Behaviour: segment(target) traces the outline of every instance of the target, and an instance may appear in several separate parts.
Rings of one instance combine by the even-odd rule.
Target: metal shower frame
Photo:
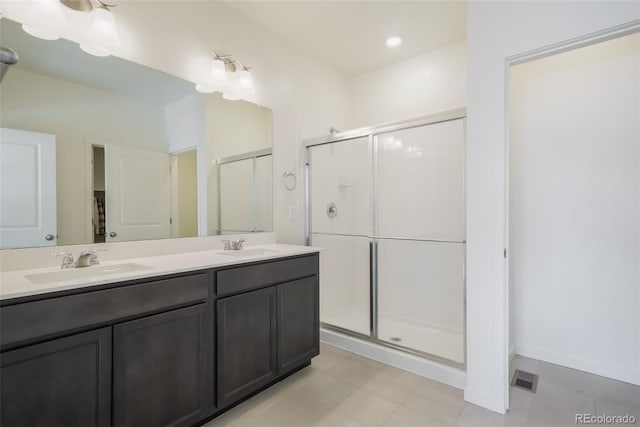
[[[378,240],[386,238],[377,234],[377,192],[378,188],[377,177],[377,136],[381,134],[455,120],[463,119],[466,134],[466,108],[460,108],[437,113],[415,119],[362,128],[341,132],[333,133],[327,136],[304,140],[304,189],[305,225],[304,223],[305,242],[307,246],[311,246],[311,225],[312,221],[311,200],[310,171],[312,166],[310,162],[310,148],[317,146],[347,141],[367,136],[371,161],[370,176],[371,191],[370,206],[371,235],[368,236],[370,248],[370,333],[367,335],[337,326],[321,322],[322,328],[340,333],[441,363],[450,366],[461,369],[465,369],[467,360],[466,343],[467,336],[466,289],[466,250],[463,259],[463,291],[464,295],[463,308],[463,343],[464,363],[459,363],[439,356],[378,339],[378,277],[377,270]],[[451,242],[451,241],[431,239],[398,238],[398,240],[410,240],[440,242]],[[463,170],[464,190],[464,206],[466,206],[466,174]],[[466,148],[463,155],[463,162],[466,169]],[[464,217],[465,233],[466,237],[466,208]],[[466,245],[466,239],[462,243]]]

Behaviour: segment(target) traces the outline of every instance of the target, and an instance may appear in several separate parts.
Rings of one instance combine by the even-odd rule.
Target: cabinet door
[[[0,425],[7,427],[27,426],[66,427],[88,427],[92,426],[107,427],[111,425],[111,327],[96,330],[38,344],[7,352],[1,354],[1,394]]]
[[[234,402],[267,384],[277,377],[276,286],[217,300],[217,330],[218,342],[217,346],[218,398],[218,406],[222,407]]]
[[[314,356],[319,355],[319,313],[318,276],[306,278],[282,284],[277,286],[278,312],[278,375],[284,374],[307,363]]]
[[[205,303],[190,307],[171,311],[131,321],[114,326],[114,378],[113,415],[115,427],[151,427],[192,425],[212,412],[213,395],[213,369],[212,347],[213,336],[209,306]]]

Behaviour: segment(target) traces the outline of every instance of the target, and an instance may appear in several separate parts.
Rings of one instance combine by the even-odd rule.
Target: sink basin
[[[260,248],[251,249],[229,250],[220,252],[221,255],[236,257],[243,257],[264,256],[275,255],[284,253],[282,251]]]
[[[79,268],[67,269],[28,275],[24,277],[35,284],[49,284],[61,282],[70,281],[86,278],[94,278],[125,273],[147,270],[151,268],[149,267],[134,263],[122,263],[124,264],[100,265],[83,268]]]

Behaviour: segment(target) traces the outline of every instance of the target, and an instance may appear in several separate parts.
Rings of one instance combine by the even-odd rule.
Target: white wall
[[[1,109],[0,126],[56,135],[58,244],[62,246],[92,242],[93,236],[87,234],[91,200],[86,199],[93,190],[87,180],[87,169],[90,163],[86,148],[87,144],[116,144],[161,151],[166,150],[163,123],[163,112],[161,107],[132,98],[121,96],[15,67],[4,78],[1,88]]]
[[[362,127],[409,119],[447,110],[466,107],[467,66],[467,41],[461,41],[360,75],[352,79],[353,93],[353,127]]]
[[[515,66],[511,69],[509,117],[510,195],[510,275],[515,353],[637,384],[640,378],[640,217],[640,34],[620,38]]]
[[[197,92],[194,93],[164,107],[164,121],[167,149],[169,153],[179,153],[188,150],[197,148],[205,139],[205,95]]]
[[[508,407],[508,297],[503,250],[505,246],[505,145],[507,120],[506,101],[507,77],[505,63],[507,57],[640,19],[640,3],[619,1],[593,2],[529,2],[470,2],[468,12],[468,55],[467,190],[467,383],[465,390],[465,400],[503,413]]]

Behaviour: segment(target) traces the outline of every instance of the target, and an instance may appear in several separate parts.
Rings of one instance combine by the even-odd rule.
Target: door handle
[[[112,231],[112,232],[109,233],[109,236],[113,238],[116,237],[117,237],[117,233]]]
[[[45,237],[45,240],[50,241],[54,240],[55,238],[55,236],[51,234],[47,234]]]

